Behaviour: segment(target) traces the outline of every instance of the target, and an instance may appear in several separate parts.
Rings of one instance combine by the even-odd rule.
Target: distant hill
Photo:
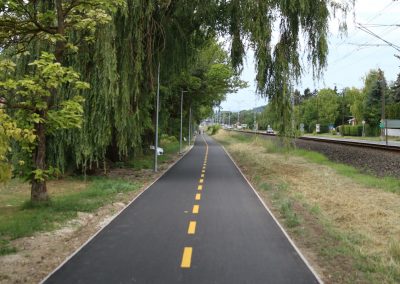
[[[262,106],[256,108],[254,108],[251,110],[257,112],[255,113],[259,113],[263,112],[266,107],[266,105]]]
[[[257,113],[262,113],[266,107],[268,105],[263,105],[265,106],[260,106],[256,108],[244,110],[240,110],[241,112],[244,111],[249,111],[253,112],[255,111]],[[221,113],[236,113],[239,111],[227,111],[221,110]]]

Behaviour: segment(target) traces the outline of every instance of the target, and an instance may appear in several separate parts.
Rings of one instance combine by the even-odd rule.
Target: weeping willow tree
[[[163,106],[174,106],[179,100],[179,94],[182,89],[191,89],[187,98],[193,102],[194,113],[200,114],[219,103],[229,88],[213,91],[209,70],[200,70],[198,63],[204,49],[217,38],[228,39],[230,60],[223,63],[232,66],[231,79],[240,74],[246,52],[250,48],[255,51],[258,92],[273,101],[277,112],[284,118],[280,126],[281,133],[288,133],[290,112],[288,87],[301,76],[304,67],[301,63],[303,53],[306,59],[306,67],[311,68],[315,77],[319,77],[326,66],[328,50],[327,40],[329,19],[338,11],[345,15],[353,1],[338,3],[333,0],[266,0],[232,0],[228,1],[212,0],[121,0],[117,1],[91,0],[79,1],[54,0],[50,1],[1,1],[0,6],[0,44],[4,51],[22,52],[28,48],[34,58],[43,50],[54,52],[58,62],[71,67],[80,73],[82,80],[89,83],[92,88],[82,91],[85,99],[82,128],[61,131],[46,140],[46,161],[63,169],[70,167],[84,169],[105,166],[107,160],[119,160],[141,151],[144,145],[149,144],[153,134],[156,79],[157,66],[161,64],[162,102]],[[68,86],[54,90],[52,97],[55,105],[73,96]],[[176,107],[170,107],[162,116],[166,119],[176,116]],[[211,64],[206,68],[213,68],[214,77],[227,70]],[[24,72],[28,59],[20,59],[17,68],[20,72]],[[205,92],[213,95],[204,100]],[[174,126],[166,124],[165,131]],[[211,82],[208,87],[201,82]],[[10,29],[10,23],[16,28]]]

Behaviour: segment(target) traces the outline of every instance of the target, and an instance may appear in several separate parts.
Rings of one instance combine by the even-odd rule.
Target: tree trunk
[[[46,171],[46,143],[45,126],[42,122],[35,125],[36,134],[38,138],[38,142],[35,153],[34,158],[34,164],[36,169]],[[46,180],[40,181],[42,180],[37,180],[32,176],[31,185],[32,183],[31,190],[31,202],[39,202],[46,201],[49,199],[47,191]]]

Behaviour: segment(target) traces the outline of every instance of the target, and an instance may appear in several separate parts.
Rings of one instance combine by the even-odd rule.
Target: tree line
[[[340,90],[335,87],[312,91],[308,88],[302,93],[298,90],[294,90],[292,95],[295,125],[298,131],[300,127],[300,124],[304,124],[304,132],[312,133],[316,131],[316,124],[320,124],[320,132],[336,131],[338,126],[351,124],[360,126],[365,122],[366,135],[373,136],[380,135],[379,126],[382,118],[389,119],[400,119],[400,75],[389,85],[382,70],[379,69],[375,70],[370,70],[364,78],[364,86],[360,89],[353,87],[346,87]],[[269,104],[266,108],[260,120],[261,124],[267,124],[276,125],[277,119],[273,104]]]
[[[52,176],[70,171],[86,172],[93,168],[106,168],[108,163],[136,157],[153,143],[158,69],[160,65],[161,133],[178,135],[180,93],[185,90],[184,116],[187,121],[189,107],[193,109],[195,122],[210,115],[213,107],[221,102],[227,92],[232,92],[247,85],[239,79],[246,51],[249,47],[255,50],[258,92],[263,96],[275,99],[279,111],[287,111],[285,100],[291,80],[298,78],[301,73],[299,40],[305,38],[308,44],[308,60],[317,76],[326,66],[328,19],[339,10],[345,12],[349,10],[349,5],[339,5],[334,1],[257,1],[239,0],[227,1],[205,0],[186,1],[182,0],[115,0],[41,0],[27,1],[5,0],[0,2],[0,119],[0,178],[4,180],[19,175],[26,177],[32,184],[31,199],[36,202],[48,200],[46,181]],[[225,51],[220,41],[229,37],[229,50]]]

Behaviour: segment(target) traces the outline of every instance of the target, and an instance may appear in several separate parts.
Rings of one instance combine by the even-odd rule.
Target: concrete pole
[[[183,95],[184,91],[182,89],[181,96],[180,113],[180,141],[179,154],[182,154],[182,129],[183,125],[182,127],[183,121]]]
[[[158,141],[159,123],[159,100],[160,82],[160,62],[158,65],[158,77],[157,82],[158,80],[157,90],[156,109],[156,120],[155,139],[154,160],[154,172],[157,172],[158,168],[157,160],[158,158]]]
[[[189,147],[191,144],[191,123],[192,109],[190,105],[189,114],[189,125],[188,129],[189,133],[188,135],[189,141],[188,139],[189,143]]]

